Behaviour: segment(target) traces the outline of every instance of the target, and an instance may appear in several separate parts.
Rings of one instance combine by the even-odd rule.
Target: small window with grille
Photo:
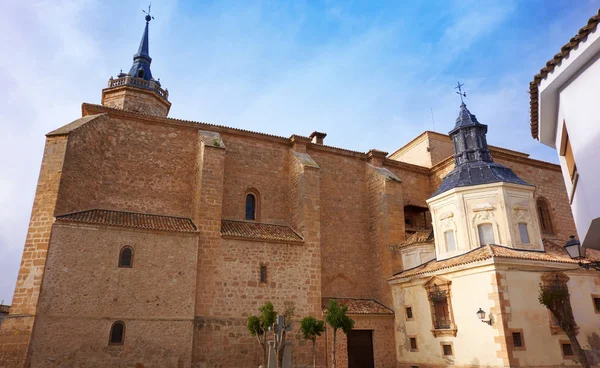
[[[413,319],[413,314],[412,307],[406,307],[406,318],[409,319]]]
[[[453,352],[452,345],[448,344],[444,344],[442,345],[443,355],[446,356],[452,356],[453,354]]]
[[[562,348],[563,356],[566,357],[571,357],[574,355],[573,352],[572,345],[569,343],[562,343]]]
[[[516,348],[522,348],[523,346],[523,341],[522,337],[521,332],[514,332],[512,333],[513,341],[513,346]]]

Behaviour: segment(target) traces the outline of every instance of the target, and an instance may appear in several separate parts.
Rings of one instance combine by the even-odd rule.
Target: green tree
[[[336,338],[337,330],[341,328],[345,335],[354,327],[354,322],[351,318],[346,315],[348,308],[347,306],[339,306],[336,300],[330,300],[327,310],[326,320],[329,325],[333,328],[332,353],[332,368],[336,368]]]
[[[301,330],[303,338],[307,340],[311,340],[312,344],[313,368],[316,368],[316,341],[317,337],[321,335],[326,329],[324,320],[318,320],[311,316],[309,316],[302,319],[301,324]]]
[[[256,337],[263,350],[263,366],[266,366],[268,362],[267,355],[268,348],[267,335],[270,326],[271,326],[275,323],[277,314],[272,303],[271,302],[267,302],[259,308],[259,316],[249,316],[247,326],[251,335]]]
[[[583,368],[589,368],[590,366],[585,353],[578,341],[576,337],[576,326],[570,301],[570,296],[566,282],[560,282],[557,275],[556,280],[545,285],[540,284],[540,287],[538,299],[540,303],[548,308],[555,318],[559,326],[569,338],[571,345],[579,361]]]

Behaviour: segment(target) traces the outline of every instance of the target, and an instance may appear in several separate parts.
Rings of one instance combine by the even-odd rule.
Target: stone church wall
[[[230,219],[244,219],[245,213],[245,197],[249,190],[257,190],[259,197],[259,221],[270,223],[284,224],[289,223],[289,204],[287,204],[289,147],[283,143],[237,136],[229,134],[222,134],[226,150],[224,171],[223,204],[223,218]]]
[[[197,235],[79,225],[54,224],[51,243],[32,342],[32,366],[51,366],[57,364],[82,367],[131,367],[140,364],[144,367],[190,367],[195,293]],[[114,321],[123,321],[125,325],[125,345],[108,345],[110,329]],[[126,245],[133,247],[133,265],[130,269],[117,267],[120,249]]]
[[[133,119],[123,119],[111,115],[110,119],[90,122],[70,133],[56,214],[63,214],[96,208],[187,217],[191,217],[194,170],[196,152],[197,130],[165,124],[155,124]]]

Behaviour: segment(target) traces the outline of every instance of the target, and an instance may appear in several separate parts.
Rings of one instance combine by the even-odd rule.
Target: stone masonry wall
[[[365,181],[368,187],[368,203],[371,241],[375,249],[376,261],[376,266],[373,271],[379,274],[377,285],[377,300],[388,306],[392,305],[391,289],[386,280],[396,271],[402,269],[401,255],[392,251],[391,245],[398,244],[405,239],[403,200],[403,189],[400,182],[381,173],[381,169],[369,165],[366,171]]]
[[[250,139],[233,135],[223,134],[223,139],[226,146],[225,171],[223,191],[223,217],[229,219],[236,219],[243,220],[245,216],[245,198],[248,190],[253,189],[259,193],[258,221],[271,223],[285,223],[288,218],[288,205],[286,201],[286,195],[288,191],[288,154],[289,148],[284,144],[256,139]]]
[[[322,293],[324,297],[338,296],[364,298],[372,297],[374,292],[371,277],[375,262],[369,236],[369,224],[367,207],[365,177],[365,162],[355,158],[327,153],[309,148],[308,152],[320,167],[321,182],[320,186],[321,196],[321,215]]]
[[[154,116],[167,117],[171,104],[165,101],[153,92],[129,86],[122,86],[114,88],[110,88],[103,90],[102,105],[105,106]]]
[[[27,236],[12,303],[10,315],[5,319],[0,328],[0,361],[3,367],[22,367],[25,362],[35,317],[49,244],[54,213],[67,143],[67,136],[58,136],[47,138]]]
[[[110,119],[98,119],[86,124],[70,133],[65,165],[56,212],[61,214],[96,208],[188,217],[192,215],[194,170],[197,151],[197,130],[181,127],[149,123],[144,121],[126,120],[111,116]]]
[[[35,327],[32,342],[32,366],[46,366],[57,363],[82,367],[130,367],[140,363],[145,367],[190,367],[195,293],[197,241],[196,234],[149,231],[62,223],[54,225]],[[125,343],[121,346],[108,346],[111,323],[121,320],[126,324]],[[129,268],[118,268],[119,253],[123,246],[133,247],[133,266]]]

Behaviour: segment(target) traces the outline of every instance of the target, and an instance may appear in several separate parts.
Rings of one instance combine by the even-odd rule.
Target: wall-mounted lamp
[[[600,271],[600,261],[589,261],[586,257],[586,248],[581,246],[580,242],[574,236],[570,236],[570,238],[564,246],[565,251],[568,253],[571,258],[578,261],[579,266],[587,270],[592,269]]]
[[[490,318],[487,320],[485,320],[486,312],[479,308],[479,309],[476,313],[481,322],[486,323],[491,326],[492,324],[492,319],[490,314]]]

